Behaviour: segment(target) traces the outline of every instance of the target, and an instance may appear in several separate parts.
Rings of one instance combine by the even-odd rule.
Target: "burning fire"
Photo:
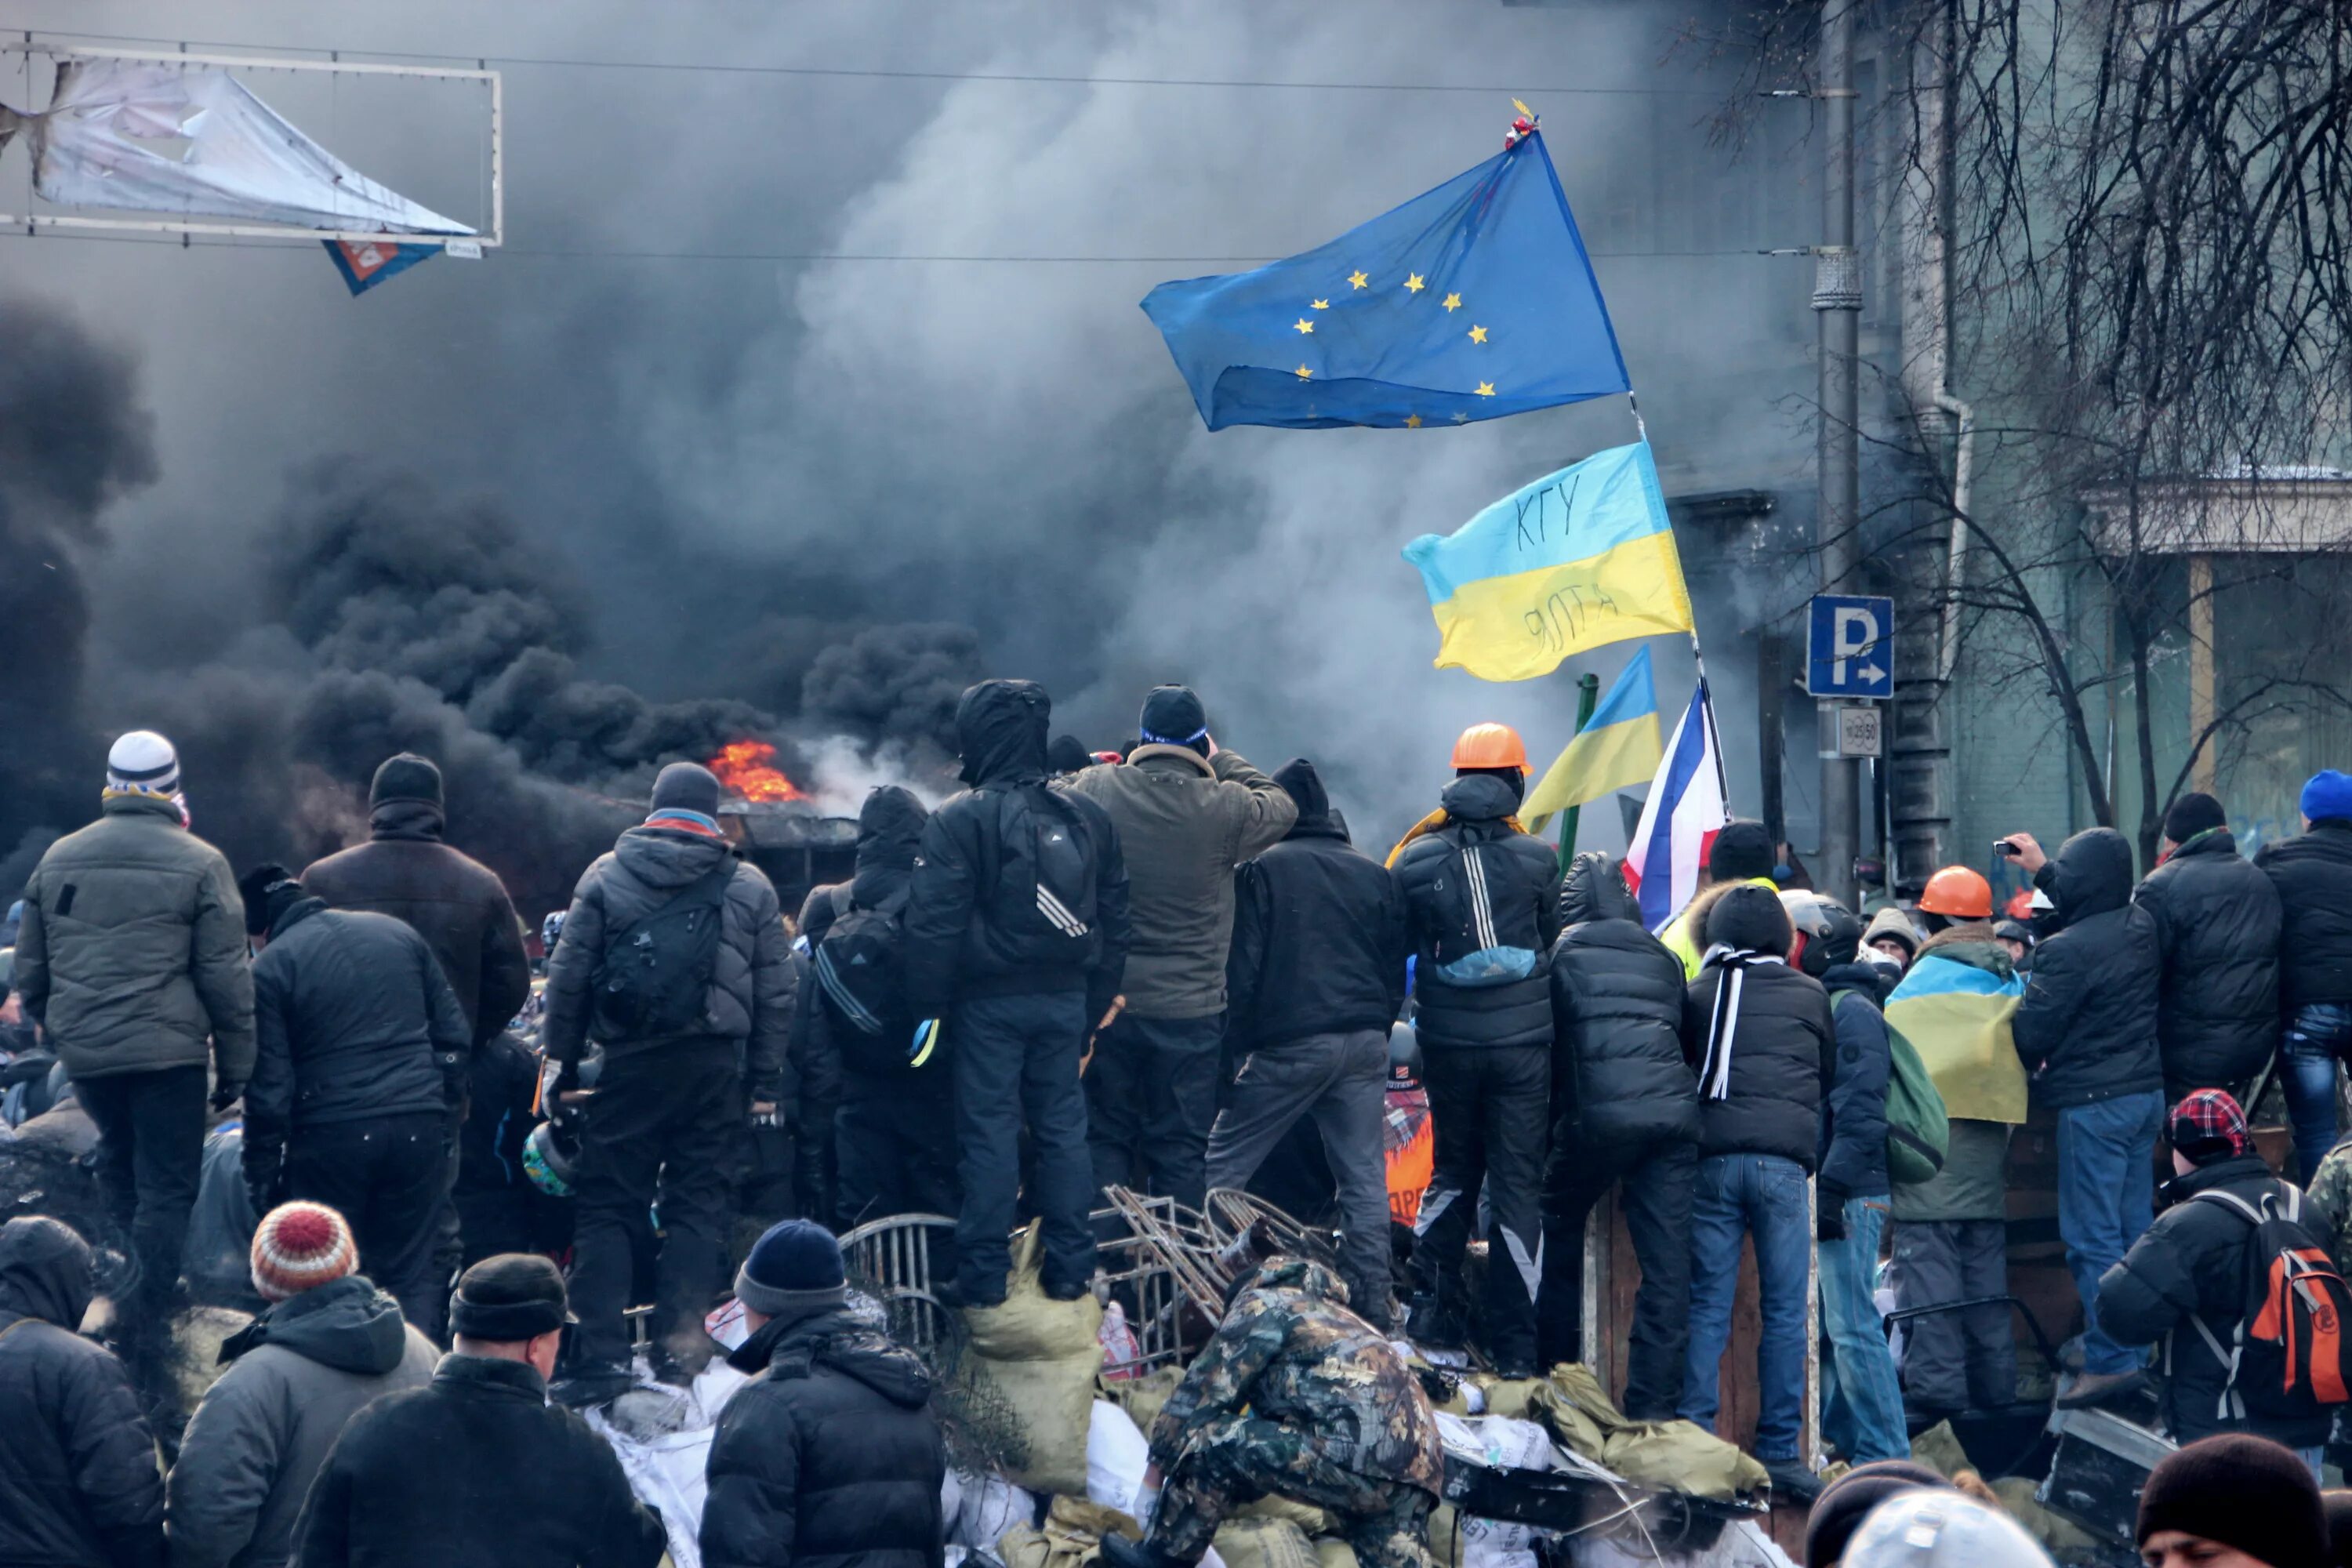
[[[707,764],[728,790],[748,800],[759,802],[803,801],[808,797],[785,773],[773,765],[777,749],[772,744],[749,740],[730,743]]]

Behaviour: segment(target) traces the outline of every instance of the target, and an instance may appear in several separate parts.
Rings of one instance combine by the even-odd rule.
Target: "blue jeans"
[[[1719,1365],[1727,1343],[1743,1236],[1752,1236],[1759,1277],[1762,1329],[1759,1351],[1759,1383],[1761,1403],[1754,1449],[1757,1458],[1774,1462],[1798,1458],[1805,1391],[1808,1263],[1812,1242],[1805,1172],[1792,1161],[1757,1153],[1707,1156],[1700,1162],[1691,1231],[1690,1334],[1678,1415],[1712,1432],[1719,1405]]]
[[[2323,1003],[2304,1005],[2290,1023],[2282,1042],[2280,1068],[2302,1184],[2308,1186],[2320,1162],[2336,1141],[2336,1064],[2340,1054],[2352,1047],[2352,1009],[2341,1004]]]
[[[2154,1189],[2153,1150],[2164,1114],[2164,1093],[2153,1089],[2063,1110],[2058,1114],[2059,1227],[2084,1313],[2084,1357],[2086,1373],[2104,1374],[2134,1371],[2145,1364],[2141,1352],[2117,1344],[2097,1327],[2096,1306],[2099,1280],[2151,1224]]]
[[[1873,1289],[1889,1199],[1885,1196],[1849,1197],[1843,1207],[1846,1238],[1819,1245],[1819,1274],[1822,1327],[1832,1351],[1822,1366],[1823,1436],[1853,1464],[1911,1457],[1900,1384]]]

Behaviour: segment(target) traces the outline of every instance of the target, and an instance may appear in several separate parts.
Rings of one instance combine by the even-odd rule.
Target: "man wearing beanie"
[[[2297,1189],[2274,1177],[2254,1146],[2242,1110],[2226,1091],[2203,1089],[2186,1097],[2171,1112],[2168,1130],[2176,1177],[2162,1189],[2168,1205],[2099,1284],[2096,1319],[2106,1334],[2125,1346],[2168,1345],[2170,1373],[2165,1388],[2165,1412],[2169,1430],[2183,1443],[2222,1432],[2247,1432],[2299,1451],[2315,1469],[2333,1423],[2334,1408],[2236,1380],[2221,1347],[2233,1344],[2245,1311],[2248,1248],[2259,1235],[2247,1209],[2298,1219],[2322,1247],[2331,1239]]]
[[[929,1406],[930,1377],[919,1359],[847,1310],[842,1258],[832,1234],[810,1221],[782,1221],[761,1237],[740,1269],[734,1288],[751,1333],[728,1361],[754,1380],[733,1394],[721,1415],[707,1463],[708,1492],[698,1535],[705,1568],[785,1568],[796,1563],[856,1562],[865,1568],[933,1568],[944,1532],[940,1494],[947,1462],[941,1431]]]
[[[1139,744],[1123,765],[1097,765],[1076,775],[1069,787],[1099,804],[1117,827],[1129,882],[1133,935],[1123,982],[1126,1007],[1098,1041],[1086,1079],[1092,1163],[1097,1187],[1123,1184],[1199,1207],[1206,1192],[1205,1158],[1217,1108],[1229,946],[1234,921],[1235,868],[1281,841],[1297,817],[1297,803],[1279,784],[1211,736],[1202,701],[1188,687],[1157,686],[1146,696],[1139,723]]]
[[[573,1412],[549,1403],[546,1385],[569,1315],[562,1276],[540,1255],[507,1254],[477,1262],[461,1278],[449,1311],[455,1346],[425,1386],[383,1396],[358,1413],[336,1439],[297,1524],[297,1561],[310,1568],[653,1568],[667,1547],[662,1518],[635,1499],[613,1448]]]
[[[2133,901],[2153,922],[2161,964],[2158,1031],[2168,1101],[2198,1087],[2223,1087],[2241,1093],[2273,1058],[2280,1045],[2278,966],[2282,928],[2281,900],[2270,879],[2239,854],[2221,804],[2210,795],[2191,792],[2177,800],[2166,815],[2160,861],[2138,886]],[[2298,1130],[2298,1152],[2311,1142],[2311,1163],[2302,1169],[2306,1181],[2332,1137],[2320,1139],[2315,1121],[2310,1133]],[[2331,1092],[2328,1131],[2334,1127]]]
[[[746,1115],[774,1116],[782,1095],[794,979],[778,896],[763,872],[737,858],[719,825],[719,782],[706,767],[677,762],[660,770],[646,822],[627,831],[582,875],[548,968],[543,1033],[548,1058],[563,1067],[567,1089],[592,1033],[605,1051],[601,1080],[589,1098],[582,1135],[572,1281],[580,1319],[572,1370],[557,1397],[580,1405],[606,1402],[630,1386],[627,1308],[633,1235],[656,1200],[664,1224],[652,1328],[656,1373],[681,1384],[699,1373],[714,1350],[701,1321],[719,1280],[733,1159]]]
[[[515,910],[498,874],[444,841],[446,824],[443,775],[433,760],[404,752],[381,763],[370,787],[370,840],[312,862],[299,876],[304,889],[333,909],[367,911],[398,918],[417,931],[437,958],[467,1021],[476,1058],[485,1054],[529,999],[530,970]],[[467,1250],[461,1241],[456,1202],[445,1199],[437,1223],[434,1266],[445,1285]],[[457,1182],[458,1127],[471,1100],[471,1071],[462,1096],[450,1109],[448,1183]],[[436,1288],[428,1330],[436,1333],[446,1301],[446,1290]]]
[[[2135,1538],[2147,1568],[2323,1568],[2332,1561],[2326,1516],[2312,1467],[2274,1442],[2245,1435],[2226,1435],[2191,1442],[2158,1462],[2140,1494]]]
[[[1707,883],[1659,936],[1683,963],[1687,979],[1697,978],[1708,943],[1703,939],[1707,913],[1714,900],[1734,885],[1749,884],[1777,892],[1780,886],[1771,876],[1777,858],[1769,829],[1763,823],[1750,819],[1732,819],[1717,831],[1708,851]]]
[[[2298,1179],[2315,1188],[2319,1162],[2336,1138],[2336,1062],[2352,1046],[2352,776],[2328,769],[2309,779],[2301,795],[2302,835],[2263,843],[2252,863],[2269,878],[2280,902],[2281,937],[2278,954],[2281,1013],[2287,1022],[2279,1058],[2298,1161]]]
[[[310,1486],[342,1428],[361,1408],[384,1394],[425,1385],[433,1374],[439,1352],[418,1330],[404,1321],[400,1304],[359,1273],[359,1248],[341,1214],[322,1205],[296,1201],[269,1211],[257,1229],[250,1252],[253,1287],[270,1307],[221,1345],[225,1370],[205,1394],[188,1425],[167,1485],[173,1568],[278,1568],[292,1560],[296,1522]]]
[[[163,1385],[157,1360],[200,1177],[209,1059],[215,1072],[212,1100],[222,1107],[236,1097],[254,1067],[253,990],[240,899],[227,860],[188,830],[177,753],[162,735],[138,731],[118,739],[110,753],[99,821],[53,843],[28,880],[13,977],[26,1014],[44,1026],[100,1136],[97,1173],[113,1220],[130,1234],[140,1273],[126,1304],[133,1376],[152,1393]]]
[[[263,865],[240,881],[247,930],[263,949],[253,966],[257,1043],[256,1070],[246,1093],[241,1165],[255,1213],[266,1213],[285,1198],[313,1199],[351,1216],[363,1268],[421,1328],[436,1329],[446,1278],[434,1269],[435,1242],[447,1192],[446,1119],[463,1095],[470,1038],[462,1012],[431,949],[415,929],[387,915],[329,910],[279,865]]]
[[[1719,1410],[1719,1369],[1729,1336],[1742,1239],[1753,1237],[1763,1326],[1758,1350],[1760,1407],[1754,1446],[1780,1500],[1810,1503],[1821,1488],[1800,1449],[1805,1384],[1807,1307],[1813,1238],[1806,1184],[1817,1163],[1823,1100],[1836,1071],[1837,1031],[1828,995],[1821,983],[1787,963],[1794,934],[1778,894],[1744,883],[1730,888],[1706,912],[1707,965],[1687,989],[1684,1017],[1685,1056],[1697,1064],[1701,1129],[1697,1188],[1692,1218],[1690,1327],[1679,1415],[1712,1431]]]

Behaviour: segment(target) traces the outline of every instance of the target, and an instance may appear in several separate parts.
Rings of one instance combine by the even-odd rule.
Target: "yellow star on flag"
[[[1423,422],[1421,416],[1417,413],[1410,414],[1404,424],[1409,428],[1420,428]]]
[[[1475,389],[1475,395],[1483,396],[1493,396],[1496,395],[1493,384],[1486,382],[1480,382]]]
[[[1461,307],[1461,300],[1458,293],[1449,293],[1444,299],[1443,305],[1445,310],[1450,312]]]
[[[1311,300],[1311,308],[1317,310],[1325,310],[1329,308],[1329,300],[1321,299]]]
[[[1487,329],[1481,325],[1474,325],[1469,331],[1467,334],[1475,343],[1484,344],[1487,340]]]
[[[1368,286],[1368,276],[1361,269],[1351,273],[1348,279],[1352,289],[1362,289]]]
[[[1303,334],[1311,334],[1314,330],[1314,324],[1310,319],[1302,318],[1295,323],[1295,330]]]
[[[1300,380],[1311,379],[1312,371],[1303,363],[1297,368],[1295,373]],[[1487,389],[1491,393],[1491,388]]]
[[[1418,273],[1409,275],[1404,286],[1409,291],[1418,292],[1424,289],[1425,285],[1422,278]]]

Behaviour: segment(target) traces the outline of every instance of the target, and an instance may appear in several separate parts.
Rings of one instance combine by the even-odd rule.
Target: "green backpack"
[[[1885,1152],[1890,1181],[1896,1185],[1915,1185],[1928,1182],[1940,1173],[1948,1152],[1948,1119],[1945,1105],[1917,1051],[1891,1020],[1886,1024],[1891,1057],[1885,1109],[1886,1132]],[[1842,990],[1832,995],[1833,1007],[1847,995],[1862,996],[1860,992]]]

